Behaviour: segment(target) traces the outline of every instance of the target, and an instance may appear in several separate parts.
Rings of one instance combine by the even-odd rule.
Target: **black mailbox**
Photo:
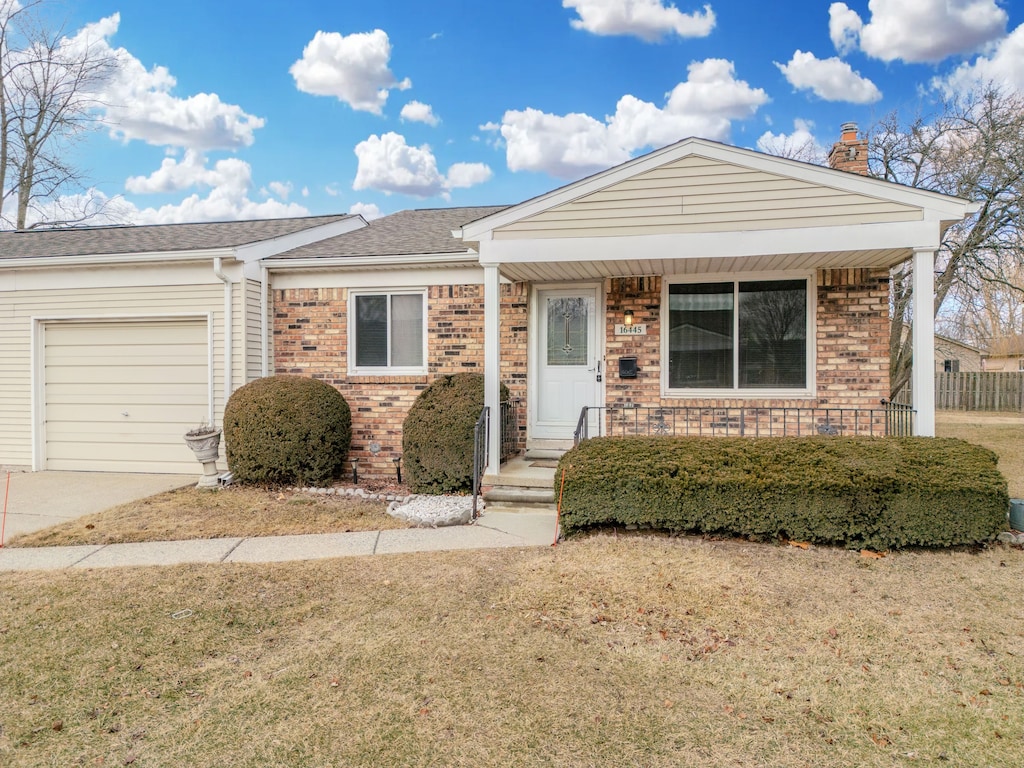
[[[633,379],[637,377],[638,370],[637,361],[637,357],[620,357],[618,361],[619,377],[623,379]]]

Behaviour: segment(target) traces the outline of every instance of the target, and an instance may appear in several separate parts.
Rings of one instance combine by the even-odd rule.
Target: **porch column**
[[[916,434],[920,436],[935,436],[935,408],[934,389],[935,373],[934,350],[934,251],[930,249],[915,249],[913,260],[913,283],[912,287],[913,307],[912,330],[912,374],[911,381],[913,406],[916,410]]]
[[[490,425],[488,449],[489,459],[486,469],[487,474],[498,474],[500,465],[501,417],[500,392],[500,277],[498,267],[484,265],[484,370],[485,404],[490,410]]]

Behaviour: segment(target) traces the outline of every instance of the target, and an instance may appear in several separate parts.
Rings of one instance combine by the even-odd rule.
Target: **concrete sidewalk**
[[[172,565],[190,563],[244,562],[248,563],[289,561],[416,552],[532,546],[549,546],[555,541],[555,514],[546,513],[506,512],[485,512],[473,525],[438,528],[419,528],[347,533],[216,539],[78,546],[0,549],[0,571],[31,570],[84,569],[110,567]]]

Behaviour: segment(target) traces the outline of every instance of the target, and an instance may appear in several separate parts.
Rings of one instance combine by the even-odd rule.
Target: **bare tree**
[[[69,161],[71,144],[96,122],[96,95],[115,64],[105,49],[92,41],[66,37],[62,28],[48,28],[43,11],[47,0],[0,0],[0,222],[23,230],[33,217],[36,225],[52,223],[76,223],[96,214],[96,198],[87,194],[67,197],[63,209],[55,205],[63,192],[80,189],[83,174]],[[13,216],[7,210],[13,205]]]
[[[1022,204],[1024,190],[1024,97],[989,84],[973,93],[946,99],[934,117],[917,116],[907,124],[895,111],[883,119],[870,130],[869,164],[871,175],[891,181],[969,199],[980,204],[978,213],[947,229],[936,258],[935,294],[930,309],[937,316],[950,296],[968,296],[982,291],[983,286],[998,286],[1011,292],[1024,290],[1015,280],[1024,262],[1021,246]],[[891,271],[892,323],[890,337],[890,384],[893,395],[909,381],[912,362],[910,324],[912,320],[911,261]]]

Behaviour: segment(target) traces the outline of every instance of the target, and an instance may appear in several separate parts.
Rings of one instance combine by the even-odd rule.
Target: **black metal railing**
[[[882,398],[881,403],[887,413],[886,426],[886,436],[912,436],[914,432],[914,418],[917,412],[911,405],[889,401]]]
[[[478,503],[483,475],[488,463],[489,455],[489,420],[490,410],[489,406],[484,406],[474,428],[474,440],[473,473],[472,477],[473,483],[472,517],[475,519],[478,515]]]
[[[573,436],[576,444],[593,436],[624,436],[647,435],[684,436],[737,436],[760,437],[813,435],[884,436],[903,436],[912,434],[915,411],[909,407],[882,401],[882,409],[839,408],[735,407],[689,406],[672,407],[631,405],[596,407],[583,407]]]
[[[519,422],[520,407],[523,401],[519,398],[512,398],[501,402],[501,431],[500,460],[503,462],[519,453],[521,448],[521,432]]]

